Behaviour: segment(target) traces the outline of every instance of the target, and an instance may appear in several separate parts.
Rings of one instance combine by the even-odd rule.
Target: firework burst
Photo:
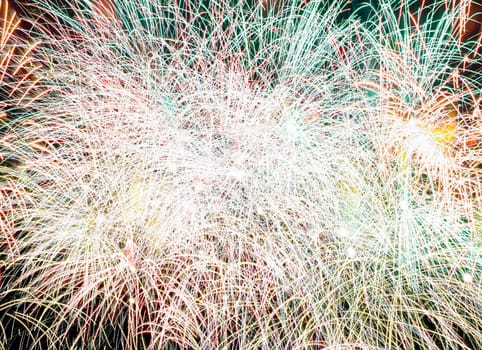
[[[19,159],[19,165],[9,169],[8,183],[17,195],[1,198],[7,213],[1,227],[8,246],[2,264],[6,271],[1,293],[4,325],[13,322],[16,330],[5,343],[6,348],[17,341],[32,348],[133,349],[430,349],[481,348],[481,240],[480,129],[476,81],[453,75],[463,68],[464,51],[454,23],[460,23],[460,8],[446,1],[434,8],[445,15],[425,22],[409,9],[414,4],[382,1],[382,9],[363,23],[355,14],[342,20],[343,5],[312,1],[275,6],[268,2],[189,2],[138,0],[112,3],[81,1],[66,9],[41,0],[36,11],[49,14],[49,24],[33,26],[43,43],[31,56],[45,65],[36,73],[49,95],[29,101],[28,119],[9,125],[1,146]],[[29,92],[15,94],[14,102],[24,103]]]

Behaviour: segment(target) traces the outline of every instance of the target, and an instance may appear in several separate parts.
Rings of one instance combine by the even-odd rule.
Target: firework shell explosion
[[[30,7],[29,31],[21,28],[5,0],[1,2],[0,78],[1,86],[0,174],[1,232],[0,349],[482,349],[482,223],[480,75],[474,68],[479,58],[477,40],[461,41],[470,2],[445,0],[424,4],[384,0],[349,11],[345,1],[294,1],[288,2],[131,0],[110,2],[40,0]]]

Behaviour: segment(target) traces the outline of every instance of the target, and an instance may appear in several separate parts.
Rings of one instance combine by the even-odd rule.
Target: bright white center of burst
[[[99,226],[101,226],[105,224],[107,220],[106,216],[102,214],[98,214],[96,220],[96,224]]]
[[[346,238],[350,236],[350,231],[343,227],[341,228],[339,228],[337,232],[337,235],[341,237]]]
[[[134,305],[136,301],[135,300],[133,297],[130,297],[129,300],[129,304],[133,305],[133,303]]]
[[[464,273],[462,276],[463,281],[466,283],[472,283],[473,281],[472,275],[468,273]]]
[[[293,141],[296,140],[300,139],[302,133],[302,129],[296,119],[288,119],[284,124],[286,135],[287,140]]]
[[[425,163],[437,165],[445,159],[443,148],[434,138],[433,134],[414,120],[411,120],[406,123],[405,132],[407,136],[407,153],[419,155]]]
[[[169,171],[174,173],[177,172],[178,168],[178,166],[176,162],[172,160],[169,160],[165,162],[166,169]]]
[[[356,241],[359,237],[359,233],[357,230],[353,230],[349,228],[345,227],[339,227],[336,232],[336,235],[341,238],[343,239],[347,239],[352,241]]]
[[[196,180],[194,183],[194,190],[197,192],[202,192],[206,190],[207,189],[207,185],[201,180]]]
[[[400,202],[400,209],[404,211],[408,210],[409,206],[409,204],[407,200],[406,199],[402,199]]]
[[[356,255],[356,250],[352,247],[348,247],[346,250],[346,256],[349,258],[354,258]]]
[[[299,129],[295,122],[293,121],[288,121],[285,126],[286,127],[286,131],[288,135],[292,137],[296,137],[298,133]]]
[[[237,168],[232,168],[229,172],[229,177],[239,181],[243,180],[246,176],[246,172],[244,170]]]

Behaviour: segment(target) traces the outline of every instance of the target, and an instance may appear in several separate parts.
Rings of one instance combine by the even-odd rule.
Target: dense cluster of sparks
[[[482,207],[480,73],[467,74],[467,57],[477,62],[477,50],[460,40],[468,2],[447,0],[424,6],[423,11],[443,14],[422,21],[422,9],[412,11],[414,1],[382,1],[373,16],[362,21],[355,13],[347,15],[345,1],[294,1],[276,7],[269,2],[219,0],[194,2],[138,0],[103,2],[80,1],[65,10],[49,0],[38,1],[35,13],[47,13],[48,23],[33,22],[29,35],[15,33],[19,22],[5,0],[0,2],[0,124],[0,279],[0,348],[41,349],[482,349]]]

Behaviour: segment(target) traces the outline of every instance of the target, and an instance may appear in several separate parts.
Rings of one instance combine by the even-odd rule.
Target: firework
[[[381,2],[381,9],[364,21],[357,16],[344,14],[344,2],[295,1],[288,4],[244,1],[192,2],[140,0],[94,3],[82,0],[67,8],[40,0],[36,12],[49,13],[49,25],[37,25],[33,35],[44,43],[31,55],[45,64],[37,73],[49,95],[29,102],[28,122],[11,125],[2,145],[22,164],[10,170],[10,183],[21,193],[5,221],[15,235],[3,263],[7,272],[2,292],[4,323],[15,322],[16,333],[4,345],[27,344],[29,348],[136,349],[430,349],[480,349],[482,337],[480,171],[481,148],[477,140],[480,130],[476,80],[462,75],[465,48],[456,34],[462,8],[445,1],[433,7],[444,15],[424,21],[419,12],[411,12],[414,3]]]

